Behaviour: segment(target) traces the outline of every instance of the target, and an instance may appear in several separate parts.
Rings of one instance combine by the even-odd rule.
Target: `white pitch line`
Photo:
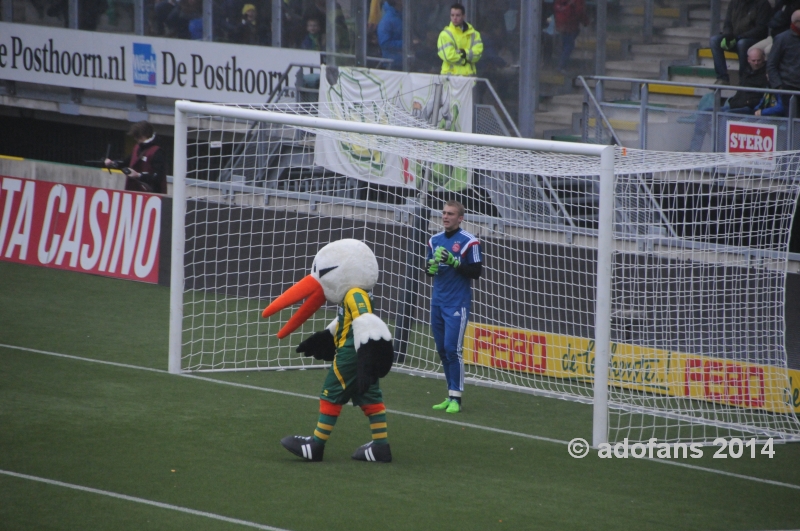
[[[681,462],[677,462],[664,459],[662,460],[658,459],[644,458],[649,461],[692,469],[702,471],[710,472],[731,477],[759,482],[772,485],[800,490],[800,485],[790,484],[766,479],[758,478],[721,470],[707,468]]]
[[[390,413],[424,420],[471,428],[529,439],[559,444],[568,445],[568,441],[551,438],[452,420],[387,409]],[[709,468],[673,461],[646,458],[642,460],[675,466],[771,485],[800,490],[800,485],[796,485]],[[168,371],[70,355],[4,344],[0,344],[0,348],[5,348],[88,362],[160,373],[169,375]],[[183,374],[179,376],[213,383],[301,398],[319,400],[319,396],[314,396],[275,389],[227,381],[191,374]]]
[[[256,529],[271,531],[287,531],[287,530],[244,520],[224,516],[216,514],[164,503],[93,488],[20,473],[0,469],[0,474],[66,488],[105,496],[174,511],[240,525]]]
[[[566,445],[569,442],[551,438],[518,432],[457,421],[443,418],[428,416],[389,409],[387,407],[387,412],[392,414],[459,426],[472,428],[541,441],[562,444]],[[308,395],[239,383],[226,381],[190,374],[182,374],[181,376],[189,378],[196,379],[218,384],[228,385],[266,392],[276,393],[295,397],[319,400],[319,396]]]

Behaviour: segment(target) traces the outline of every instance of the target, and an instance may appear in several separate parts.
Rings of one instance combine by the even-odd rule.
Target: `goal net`
[[[335,317],[336,305],[327,304],[286,340],[275,337],[292,310],[262,319],[262,309],[307,273],[319,248],[332,241],[351,237],[367,242],[377,257],[381,274],[372,294],[376,312],[393,330],[397,359],[395,371],[440,378],[441,365],[428,325],[431,284],[422,269],[426,240],[441,229],[442,202],[456,198],[468,207],[463,228],[480,238],[484,260],[483,277],[473,283],[473,304],[463,349],[467,382],[596,404],[595,424],[610,441],[712,442],[719,437],[800,438],[800,427],[791,403],[784,335],[784,299],[789,233],[797,197],[798,152],[747,155],[667,153],[441,132],[387,101],[255,106],[176,103],[176,129],[170,371],[280,370],[326,366],[294,352],[301,338],[326,326]],[[600,151],[614,154],[604,179]]]

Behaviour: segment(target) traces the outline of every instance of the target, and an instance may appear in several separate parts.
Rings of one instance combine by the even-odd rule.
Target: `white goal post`
[[[468,382],[593,403],[592,445],[623,440],[693,441],[708,444],[718,437],[800,438],[800,425],[786,395],[788,383],[783,310],[789,232],[799,188],[792,178],[800,164],[798,154],[713,155],[654,153],[607,146],[438,131],[397,110],[390,102],[346,102],[348,120],[319,117],[343,114],[318,104],[233,106],[177,101],[175,113],[169,371],[281,370],[324,366],[294,353],[297,338],[279,342],[274,336],[286,313],[261,320],[260,313],[273,296],[306,275],[316,250],[341,236],[361,238],[374,249],[383,271],[373,295],[378,313],[394,330],[398,355],[396,371],[435,376],[441,369],[427,326],[429,284],[417,278],[415,256],[422,239],[438,231],[435,203],[454,191],[428,180],[443,168],[463,167],[481,191],[479,212],[466,215],[465,226],[487,244],[484,277],[475,283],[472,319],[465,343]],[[352,177],[319,165],[323,138],[362,161],[365,171],[402,160],[402,171],[423,184],[419,191],[368,184],[370,175],[359,175],[354,189]],[[304,335],[327,325],[333,308],[329,305],[297,332]],[[711,190],[716,198],[701,205],[692,199]]]

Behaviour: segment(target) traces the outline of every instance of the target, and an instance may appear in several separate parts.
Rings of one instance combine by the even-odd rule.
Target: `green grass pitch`
[[[565,442],[575,437],[591,438],[591,407],[586,405],[473,386],[466,388],[464,413],[453,417],[429,409],[445,395],[443,381],[391,374],[383,381],[394,462],[388,465],[351,461],[352,450],[369,439],[368,423],[358,408],[345,408],[328,444],[324,463],[305,463],[286,452],[278,442],[286,434],[311,434],[317,418],[317,396],[324,374],[319,370],[206,374],[185,377],[167,374],[168,289],[161,287],[0,262],[0,454],[0,530],[198,530],[281,529],[294,531],[555,529],[773,530],[800,528],[800,444],[775,445],[775,458],[712,459],[709,447],[702,459],[680,459],[669,463],[630,459],[602,460],[593,452],[583,459],[570,458]]]

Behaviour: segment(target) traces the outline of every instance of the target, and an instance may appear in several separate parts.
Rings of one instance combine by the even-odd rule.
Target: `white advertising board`
[[[280,76],[291,63],[319,66],[319,53],[311,51],[242,45],[74,30],[0,22],[0,79],[120,93],[224,103],[263,103],[278,83]]]
[[[774,124],[747,122],[728,121],[726,125],[726,153],[753,154],[753,158],[738,159],[734,165],[745,167],[750,167],[771,170],[775,168],[775,158],[770,154],[777,151],[778,137],[777,139],[778,126]]]

